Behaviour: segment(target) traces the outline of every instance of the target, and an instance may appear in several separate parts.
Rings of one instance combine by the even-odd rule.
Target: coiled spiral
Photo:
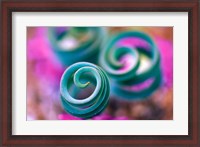
[[[85,61],[95,63],[97,57],[96,56],[100,48],[103,39],[106,33],[106,30],[102,28],[98,27],[50,27],[48,30],[48,38],[54,52],[63,65],[68,66],[76,62]]]
[[[100,64],[108,74],[112,81],[112,86],[111,84],[113,94],[125,99],[129,100],[138,99],[142,99],[148,96],[154,92],[159,86],[161,82],[160,59],[160,55],[158,50],[155,44],[151,38],[147,35],[141,32],[129,31],[131,32],[126,32],[120,33],[116,35],[112,38],[105,44],[100,56]],[[145,69],[141,69],[144,57],[150,60],[150,65]]]
[[[72,65],[67,68],[63,74],[61,78],[60,87],[61,100],[64,110],[73,115],[82,118],[87,119],[99,114],[100,113],[105,109],[108,103],[110,90],[109,81],[107,76],[105,72],[99,67],[93,64],[86,62],[80,62]],[[85,88],[91,83],[95,84],[95,88],[93,92],[89,97],[82,99],[78,99],[71,96],[69,90],[73,83],[77,88],[81,88],[81,89]]]

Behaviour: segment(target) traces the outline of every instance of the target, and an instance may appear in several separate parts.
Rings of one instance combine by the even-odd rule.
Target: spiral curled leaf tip
[[[103,39],[106,33],[106,30],[102,28],[98,27],[74,27],[68,28],[62,27],[64,28],[56,27],[50,27],[48,30],[48,38],[54,53],[58,58],[61,63],[65,66],[68,66],[74,63],[84,61],[91,62],[95,62],[96,60],[96,56],[100,48]]]
[[[61,78],[60,85],[61,102],[64,109],[66,111],[72,115],[82,118],[87,119],[99,114],[105,109],[107,105],[109,100],[110,86],[108,78],[106,74],[103,70],[103,69],[91,63],[85,62],[78,62],[68,67],[63,74]],[[95,88],[93,92],[89,97],[82,99],[78,99],[71,96],[70,93],[69,88],[72,84],[73,83],[79,88],[83,88],[87,87],[90,83],[94,83],[95,84]],[[86,73],[90,73],[90,75],[88,76],[83,76],[87,74],[83,74]],[[91,80],[92,75],[94,79],[95,77],[95,80]]]
[[[108,41],[104,46],[100,56],[100,61],[99,59],[100,64],[104,69],[112,80],[112,93],[117,96],[128,100],[138,99],[142,99],[148,96],[154,92],[159,86],[161,81],[160,60],[160,55],[156,45],[150,36],[142,32],[134,31],[126,31],[128,32],[123,32],[115,35],[111,38]],[[142,71],[140,70],[142,65],[142,56],[147,57],[151,62],[148,68]],[[149,86],[142,89],[136,88],[138,90],[133,90],[137,87],[142,87],[141,84],[148,85],[143,83],[149,79],[153,79],[153,82],[149,84]],[[130,64],[130,56],[133,60]],[[128,54],[129,58],[125,58]]]

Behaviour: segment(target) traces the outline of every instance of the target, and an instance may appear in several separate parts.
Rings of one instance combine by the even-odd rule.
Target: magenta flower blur
[[[112,120],[112,116],[108,114],[104,113],[102,114],[101,114],[92,118],[94,120]]]
[[[161,55],[161,66],[163,73],[163,80],[165,85],[169,87],[171,87],[173,83],[173,47],[172,42],[169,41],[164,39],[160,38],[157,37],[155,40]]]
[[[69,114],[59,114],[58,117],[59,120],[82,120],[80,118],[73,116]]]
[[[27,43],[28,51],[28,61],[30,61],[29,63],[33,64],[32,68],[34,68],[33,70],[38,77],[39,78],[52,83],[56,85],[59,85],[59,81],[64,69],[60,63],[58,61],[51,50],[48,40],[46,36],[47,31],[46,28],[44,28],[40,27],[42,28],[37,28],[37,31],[34,37],[28,40],[28,45]]]

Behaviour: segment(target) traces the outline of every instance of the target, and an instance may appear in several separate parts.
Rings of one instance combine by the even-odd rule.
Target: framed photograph
[[[54,1],[50,0],[42,1],[9,0],[1,2],[1,28],[2,32],[1,41],[1,109],[1,146],[37,145],[68,146],[77,145],[94,146],[101,145],[106,146],[110,145],[117,146],[154,146],[158,145],[163,146],[200,146],[200,117],[199,104],[200,98],[198,90],[199,82],[199,28],[200,4],[198,0],[176,0],[172,1],[158,0],[144,0],[140,1],[134,0],[115,1],[111,0],[103,1],[78,0]]]

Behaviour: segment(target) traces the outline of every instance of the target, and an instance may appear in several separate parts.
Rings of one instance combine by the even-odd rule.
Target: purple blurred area
[[[82,119],[72,116],[64,111],[61,105],[60,100],[59,85],[62,74],[66,68],[59,61],[52,51],[52,47],[48,39],[48,27],[28,27],[27,30],[27,120],[80,120]],[[122,101],[110,95],[110,100],[108,106],[105,111],[101,114],[90,119],[93,120],[173,120],[173,28],[171,27],[106,27],[110,34],[127,30],[132,30],[141,31],[146,33],[152,37],[159,49],[161,56],[161,65],[163,77],[163,84],[150,96],[146,100],[138,101]]]

